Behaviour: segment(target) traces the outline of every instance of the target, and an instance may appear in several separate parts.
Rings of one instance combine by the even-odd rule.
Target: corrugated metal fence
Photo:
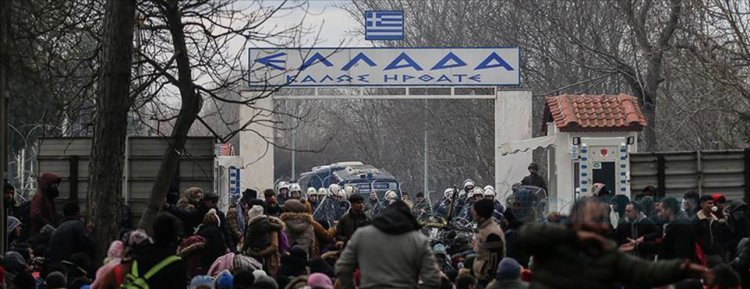
[[[630,154],[631,188],[634,195],[647,186],[654,186],[659,193],[668,196],[681,197],[686,191],[695,191],[701,194],[716,193],[723,193],[728,199],[737,200],[742,200],[743,196],[750,196],[750,189],[747,185],[750,181],[750,149],[743,150],[709,151],[677,152],[639,153]]]
[[[58,202],[66,202],[72,200],[77,200],[84,206],[87,194],[89,162],[92,138],[47,138],[39,140],[38,153],[38,168],[37,175],[46,172],[54,173],[62,177]],[[123,192],[123,196],[131,206],[133,212],[137,217],[144,211],[149,196],[151,188],[167,146],[167,140],[161,137],[129,137],[127,142],[126,151],[127,161],[124,174],[127,179],[127,189]],[[192,137],[187,140],[184,152],[180,158],[176,182],[180,192],[189,187],[196,186],[210,191],[213,186],[214,138],[208,137]]]

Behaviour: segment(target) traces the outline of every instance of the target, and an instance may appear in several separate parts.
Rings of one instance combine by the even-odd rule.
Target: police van
[[[311,187],[318,189],[322,187],[328,188],[332,184],[337,184],[342,187],[350,185],[356,188],[358,193],[367,195],[372,191],[377,192],[378,196],[382,199],[387,191],[391,190],[395,192],[400,196],[400,184],[396,178],[385,170],[376,168],[371,165],[367,165],[361,162],[339,162],[333,164],[315,167],[309,172],[301,173],[298,183],[306,189]]]

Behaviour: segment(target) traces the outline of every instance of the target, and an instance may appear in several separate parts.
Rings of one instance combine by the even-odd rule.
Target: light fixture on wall
[[[572,141],[573,143],[573,145],[580,145],[581,141],[580,137],[573,137]]]
[[[633,136],[628,136],[627,139],[627,143],[628,145],[632,145],[635,144],[635,137]]]

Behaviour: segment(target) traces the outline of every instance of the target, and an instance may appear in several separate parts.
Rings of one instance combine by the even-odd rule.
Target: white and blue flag
[[[365,11],[365,40],[404,40],[404,11]]]

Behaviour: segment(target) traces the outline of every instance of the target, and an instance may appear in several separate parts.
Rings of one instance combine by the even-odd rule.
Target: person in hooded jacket
[[[417,288],[419,283],[419,288],[439,288],[441,277],[434,254],[431,248],[429,239],[419,231],[420,225],[411,212],[409,207],[402,201],[396,201],[373,220],[373,224],[358,229],[349,241],[335,265],[335,271],[339,281],[344,289],[354,288],[354,272],[356,268],[360,268],[360,282],[358,288]],[[385,249],[389,250],[387,254],[383,253]]]
[[[31,202],[31,236],[37,235],[43,226],[48,225],[55,227],[58,225],[54,201],[59,195],[58,187],[61,181],[60,177],[51,173],[43,173],[38,180],[38,189]]]
[[[211,209],[204,217],[202,224],[198,230],[197,235],[204,237],[206,241],[201,267],[205,268],[209,268],[216,259],[227,253],[227,249],[224,235],[220,228],[219,218],[215,209]]]
[[[618,244],[620,246],[630,243],[631,240],[636,240],[642,237],[651,240],[658,238],[661,234],[661,230],[652,220],[645,216],[639,204],[635,202],[630,202],[625,207],[625,211],[624,218],[620,219],[619,223],[614,234],[615,240]],[[630,253],[645,259],[652,259],[653,255],[643,252],[634,250]]]
[[[283,209],[284,213],[281,214],[280,219],[285,224],[284,231],[288,239],[288,244],[292,246],[296,245],[303,249],[309,258],[316,258],[320,256],[320,243],[331,243],[333,240],[333,232],[324,229],[323,226],[316,222],[310,214],[306,212],[305,206],[299,200],[290,199],[284,204]]]
[[[248,220],[245,231],[244,243],[241,250],[243,254],[254,258],[262,263],[264,268],[270,275],[275,276],[278,269],[280,260],[279,247],[279,233],[285,227],[281,220],[268,216],[264,215],[264,208],[255,204],[248,212]]]

